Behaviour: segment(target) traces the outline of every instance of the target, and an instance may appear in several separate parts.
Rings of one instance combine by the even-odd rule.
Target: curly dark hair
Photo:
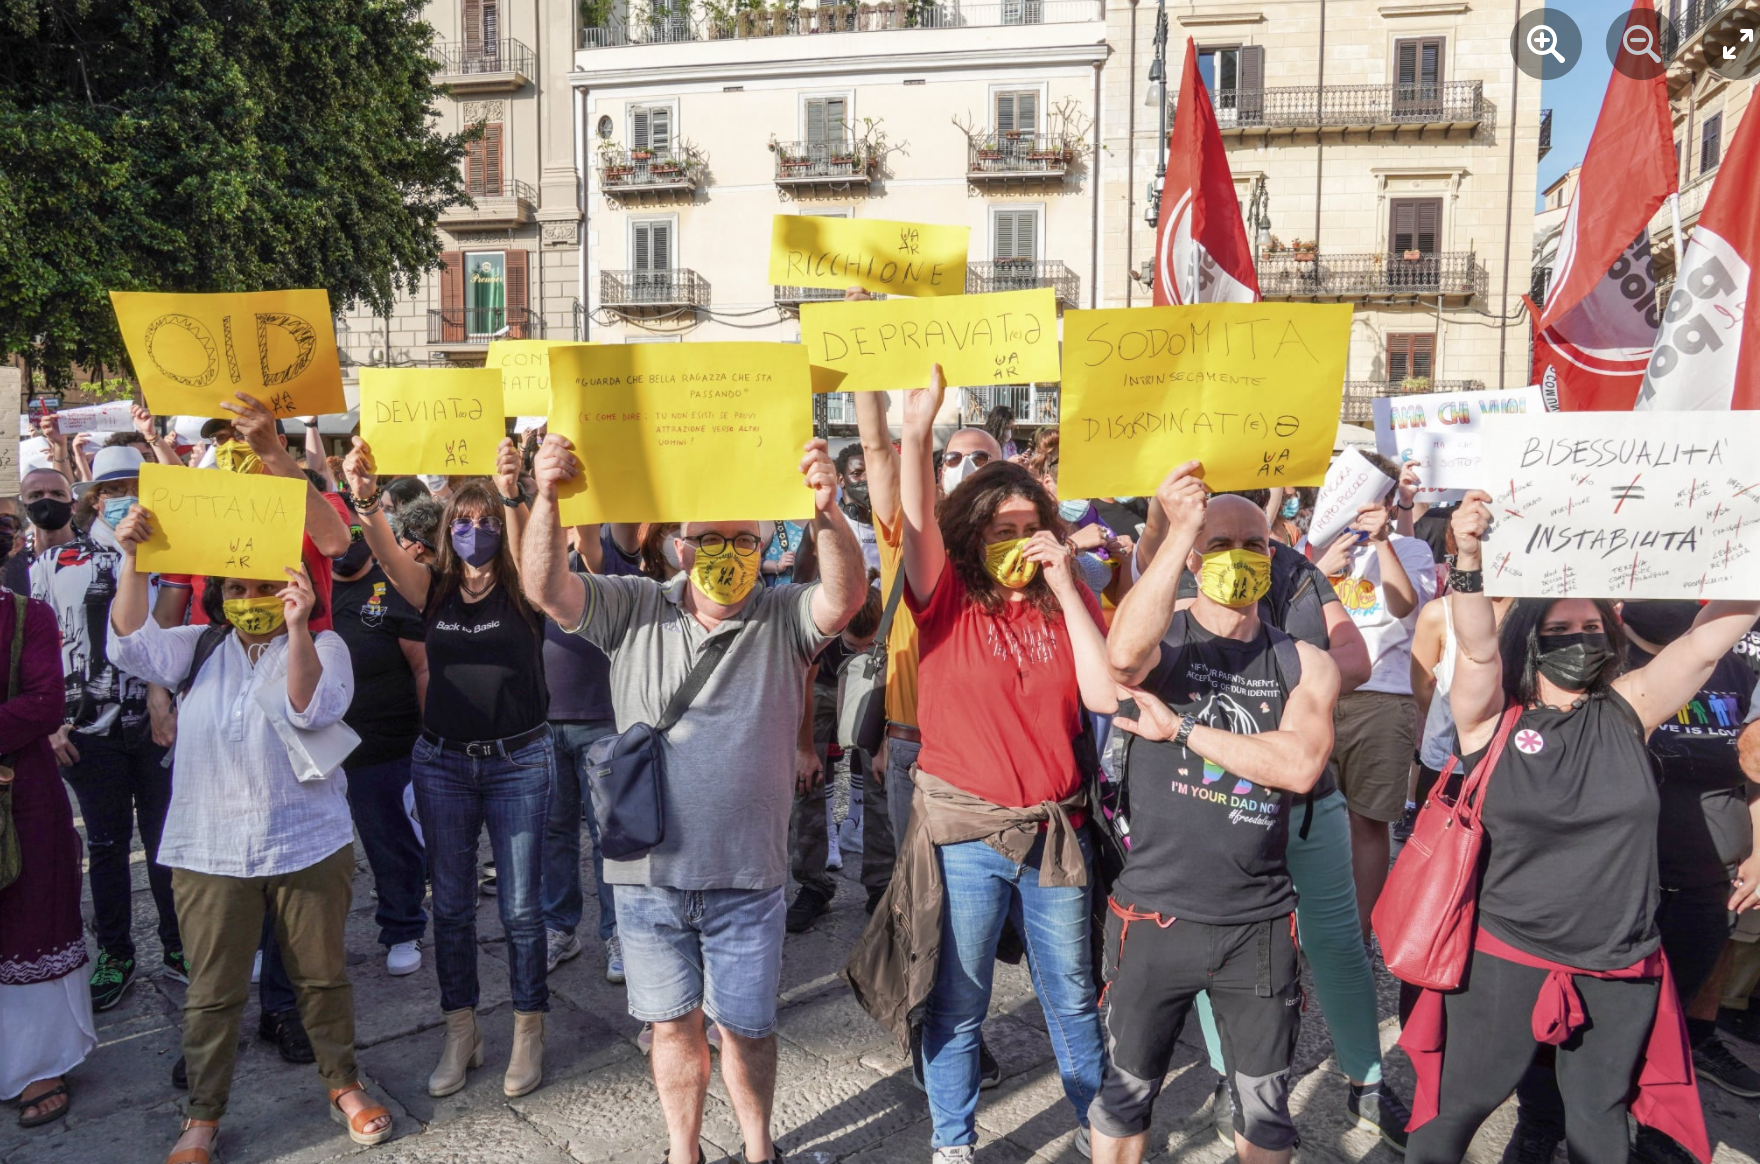
[[[840,480],[848,477],[849,466],[852,461],[865,459],[864,450],[859,442],[852,442],[839,450],[834,461],[834,468]]]
[[[970,601],[989,614],[1000,614],[1006,601],[1006,591],[987,572],[984,533],[1002,504],[1012,498],[1022,498],[1034,504],[1041,528],[1060,535],[1065,528],[1058,515],[1057,506],[1040,482],[1023,466],[1008,462],[993,462],[969,476],[943,501],[937,517],[946,551]],[[1021,593],[1049,620],[1061,620],[1061,609],[1041,570]]]
[[[1553,605],[1560,600],[1552,598],[1519,598],[1513,602],[1498,629],[1502,684],[1506,698],[1526,706],[1534,700],[1537,690],[1539,631]],[[1592,696],[1603,695],[1611,686],[1612,681],[1625,670],[1625,637],[1619,617],[1611,600],[1593,599],[1615,655],[1586,693]]]

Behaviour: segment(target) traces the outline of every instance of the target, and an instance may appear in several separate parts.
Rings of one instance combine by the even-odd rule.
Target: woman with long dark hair
[[[1623,672],[1623,636],[1613,603],[1601,598],[1518,598],[1498,626],[1483,587],[1481,538],[1490,523],[1489,495],[1474,490],[1452,518],[1458,554],[1451,575],[1457,652],[1450,695],[1465,771],[1486,753],[1507,707],[1520,709],[1483,798],[1484,845],[1474,950],[1460,990],[1423,993],[1400,1040],[1414,1061],[1419,1081],[1407,1158],[1414,1164],[1451,1164],[1461,1159],[1481,1122],[1513,1092],[1542,1040],[1554,1044],[1571,1159],[1586,1164],[1622,1164],[1628,1157],[1627,1111],[1710,1159],[1701,1110],[1691,1079],[1691,1058],[1657,927],[1659,794],[1646,740],[1658,725],[1686,704],[1760,614],[1760,602],[1711,602],[1689,630],[1638,671]]]
[[[541,1083],[547,949],[540,902],[542,837],[554,780],[554,757],[542,660],[543,616],[526,601],[519,584],[516,550],[526,504],[520,484],[521,455],[512,439],[502,441],[494,484],[477,479],[454,478],[433,566],[423,566],[401,548],[385,518],[369,446],[358,438],[344,466],[367,543],[396,590],[422,614],[429,665],[422,731],[412,750],[412,781],[426,845],[432,887],[436,966],[447,1030],[440,1062],[428,1082],[431,1096],[449,1095],[464,1087],[468,1067],[482,1065],[483,1043],[474,1015],[479,1000],[475,922],[478,842],[486,824],[496,864],[499,911],[506,936],[515,1019],[513,1050],[503,1083],[506,1096],[525,1095]]]

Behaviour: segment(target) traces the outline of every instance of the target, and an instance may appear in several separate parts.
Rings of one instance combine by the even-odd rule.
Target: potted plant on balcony
[[[1419,261],[1425,257],[1423,252],[1419,249],[1415,248],[1408,248],[1402,252],[1402,259],[1406,262],[1410,263]]]
[[[1291,243],[1291,249],[1294,253],[1294,261],[1301,263],[1311,263],[1316,260],[1318,247],[1317,240],[1307,240],[1293,239]]]
[[[1429,377],[1423,376],[1406,376],[1399,384],[1399,391],[1403,394],[1428,393],[1431,388],[1431,381]]]

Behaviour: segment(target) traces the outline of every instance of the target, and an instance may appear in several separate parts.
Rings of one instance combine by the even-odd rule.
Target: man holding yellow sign
[[[970,231],[968,227],[808,215],[775,215],[768,281],[775,285],[843,289],[853,284],[875,293],[914,296],[964,295]]]

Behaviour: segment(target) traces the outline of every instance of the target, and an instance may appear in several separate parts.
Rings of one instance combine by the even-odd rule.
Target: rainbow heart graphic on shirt
[[[1203,784],[1208,785],[1215,783],[1224,775],[1224,771],[1221,767],[1206,759],[1203,763]]]

